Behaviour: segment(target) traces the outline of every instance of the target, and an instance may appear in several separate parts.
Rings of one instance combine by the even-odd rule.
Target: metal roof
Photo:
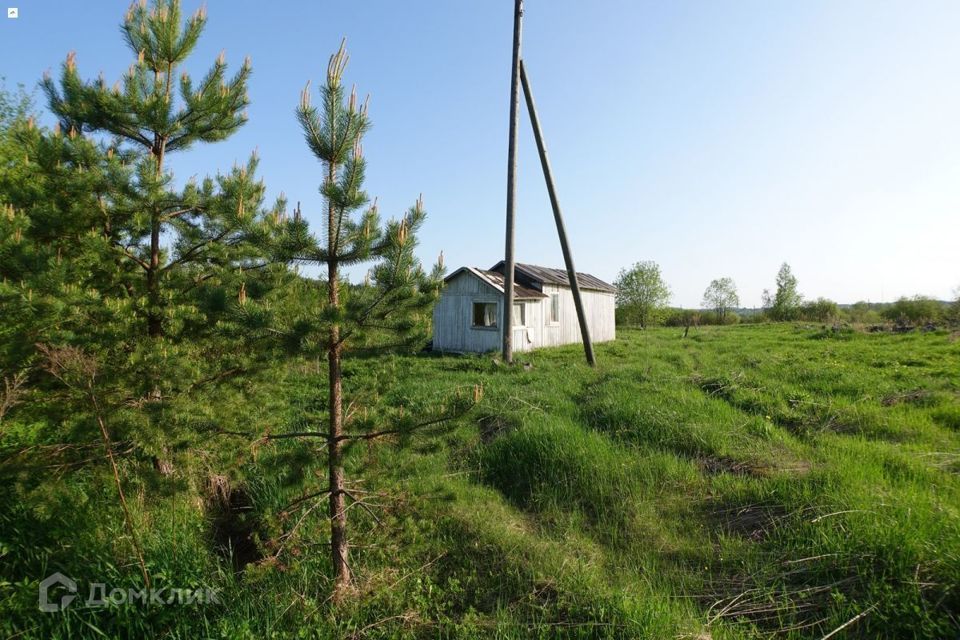
[[[494,271],[489,271],[471,267],[461,267],[453,272],[444,279],[448,282],[462,272],[467,272],[471,273],[494,288],[502,294],[504,291],[504,278],[501,273]],[[540,299],[548,297],[539,291],[525,287],[514,282],[514,298],[518,300],[527,299]]]
[[[515,273],[521,273],[531,280],[543,283],[570,287],[570,283],[566,270],[519,263],[515,263]],[[589,274],[577,272],[578,283],[581,289],[594,290],[612,293],[616,293],[615,287]],[[502,260],[492,267],[490,271],[499,272],[505,267]]]

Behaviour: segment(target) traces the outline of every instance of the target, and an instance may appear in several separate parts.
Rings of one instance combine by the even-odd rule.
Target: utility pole
[[[532,93],[521,56],[521,47],[523,0],[515,0],[508,153],[505,256],[504,263],[504,302],[502,312],[502,359],[509,364],[513,362],[513,314],[515,270],[514,240],[517,157],[517,131],[519,120],[519,92],[522,85],[554,216],[568,277],[573,295],[586,358],[591,367],[596,363],[576,271],[561,212],[547,152]]]
[[[504,301],[502,313],[502,328],[503,334],[502,353],[503,361],[509,364],[513,362],[512,335],[512,312],[514,297],[514,275],[515,267],[514,242],[517,153],[517,131],[519,118],[520,60],[523,0],[515,0],[512,64],[508,153],[505,252],[504,288]]]
[[[533,96],[523,61],[520,60],[520,75],[528,111],[554,216],[568,277],[573,295],[587,361],[592,366],[596,365],[589,329],[582,301],[577,275],[574,264],[572,253],[570,249],[556,191],[549,160],[543,137]]]

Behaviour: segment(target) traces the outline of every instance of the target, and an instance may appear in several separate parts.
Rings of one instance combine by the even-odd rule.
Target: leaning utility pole
[[[515,0],[511,85],[507,181],[506,225],[504,283],[504,303],[502,313],[502,327],[503,333],[502,356],[505,363],[513,362],[512,343],[512,311],[514,299],[514,273],[515,267],[514,242],[517,151],[517,132],[519,117],[519,89],[521,34],[523,6],[523,0]]]
[[[539,154],[542,168],[554,216],[558,234],[578,317],[579,324],[587,362],[594,367],[596,363],[589,331],[572,254],[570,249],[555,187],[549,160],[543,137],[535,104],[523,61],[520,60],[520,75],[526,103]]]
[[[532,93],[520,53],[523,9],[522,0],[515,0],[514,28],[513,45],[508,159],[505,256],[504,263],[504,304],[502,316],[503,337],[502,348],[503,359],[507,364],[513,361],[512,347],[513,315],[515,263],[514,248],[517,131],[519,116],[519,90],[522,83],[527,106],[551,203],[568,277],[573,295],[587,361],[593,367],[596,363],[576,271],[561,212],[550,165]]]

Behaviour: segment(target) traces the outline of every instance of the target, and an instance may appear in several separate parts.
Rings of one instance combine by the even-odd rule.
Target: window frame
[[[560,326],[560,292],[551,292],[549,295],[550,307],[549,311],[550,315],[550,319],[547,325],[554,326]]]
[[[520,310],[520,322],[518,322],[515,314],[512,316],[514,328],[525,328],[529,325],[526,324],[527,317],[526,308],[526,303],[523,301],[514,301],[513,306],[514,312],[518,307]]]
[[[471,300],[471,315],[470,317],[471,329],[484,330],[499,330],[499,303],[494,300]],[[494,307],[493,317],[493,324],[489,325],[483,324],[475,324],[477,316],[477,309],[478,305],[486,306],[491,305]],[[486,315],[484,310],[484,316]]]

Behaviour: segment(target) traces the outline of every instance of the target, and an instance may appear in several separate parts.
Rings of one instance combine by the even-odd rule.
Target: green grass
[[[419,413],[459,388],[482,383],[484,399],[476,412],[439,434],[405,443],[359,444],[350,451],[348,477],[376,508],[349,510],[358,593],[337,607],[330,602],[324,506],[280,517],[283,504],[323,484],[323,459],[318,443],[252,444],[250,439],[217,436],[178,454],[174,477],[162,477],[134,456],[124,458],[123,471],[152,574],[160,585],[221,587],[224,604],[193,607],[128,607],[44,615],[36,611],[36,583],[53,570],[117,586],[140,584],[106,467],[95,463],[42,475],[36,470],[7,470],[0,481],[0,633],[22,637],[225,637],[339,637],[818,638],[856,618],[840,635],[847,637],[955,637],[960,631],[960,343],[945,332],[893,334],[835,333],[801,325],[706,327],[681,340],[679,330],[621,331],[617,342],[597,346],[599,367],[590,370],[576,346],[521,355],[531,369],[498,366],[491,357],[395,356],[347,363],[346,390],[360,404]],[[230,420],[275,433],[309,426],[323,416],[325,382],[311,363],[297,363],[250,382],[241,390],[212,393],[206,419]],[[13,421],[5,433],[7,444],[42,440],[43,425]],[[218,480],[233,487],[237,511],[224,522],[212,488]],[[249,545],[230,556],[229,544],[242,539]]]

